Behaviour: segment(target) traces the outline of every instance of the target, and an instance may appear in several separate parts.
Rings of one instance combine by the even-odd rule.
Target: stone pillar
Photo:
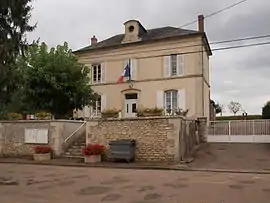
[[[3,132],[3,125],[4,124],[0,123],[0,157],[2,155],[3,141],[4,141]]]
[[[207,142],[207,118],[205,117],[200,117],[197,119],[198,123],[198,127],[199,141],[200,143],[204,143]]]
[[[63,138],[64,123],[60,122],[51,122],[50,129],[51,127],[50,134],[50,145],[53,149],[56,156],[60,156],[63,152],[63,148],[62,145],[64,141]]]

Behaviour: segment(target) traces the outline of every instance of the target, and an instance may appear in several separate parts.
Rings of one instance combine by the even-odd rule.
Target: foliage
[[[39,119],[43,119],[50,118],[51,114],[47,112],[41,111],[43,112],[40,112],[36,113],[36,117]]]
[[[228,104],[228,108],[235,116],[236,114],[236,113],[240,111],[242,107],[240,103],[232,101]]]
[[[217,114],[221,113],[221,116],[223,111],[224,110],[224,106],[219,104],[218,101],[216,104],[215,101],[211,100],[210,101],[210,102],[213,106],[215,110],[216,115]]]
[[[220,116],[216,117],[216,120],[243,120],[243,119],[247,120],[251,120],[262,119],[262,116],[260,115],[248,115],[245,117],[238,115],[234,116]]]
[[[95,144],[89,144],[82,149],[82,154],[85,156],[97,155],[101,155],[104,154],[105,150],[105,147],[103,145]]]
[[[7,116],[8,120],[21,120],[23,117],[21,114],[17,113],[8,113]]]
[[[52,152],[52,148],[49,146],[41,145],[37,145],[39,146],[34,146],[34,152],[37,154],[42,154],[51,153]]]
[[[72,113],[73,109],[82,109],[82,107],[88,105],[92,102],[94,95],[89,84],[89,68],[79,63],[66,43],[62,46],[58,46],[49,50],[45,43],[37,44],[39,43],[35,43],[28,48],[28,49],[25,53],[25,57],[18,57],[17,64],[19,68],[17,74],[21,74],[20,84],[20,88],[17,94],[20,96],[22,102],[20,110],[31,112],[44,111],[52,113],[56,117],[64,117]]]
[[[29,22],[31,15],[30,13],[32,8],[30,4],[32,0],[1,0],[0,3],[0,104],[7,104],[9,101],[11,96],[16,89],[17,85],[16,81],[20,76],[15,74],[14,69],[16,68],[15,63],[16,59],[19,54],[23,55],[24,52],[27,47],[27,43],[25,37],[27,32],[30,32],[34,30],[35,26],[30,26]]]
[[[270,119],[270,101],[269,101],[263,106],[262,111],[262,115],[263,119]]]
[[[107,109],[103,111],[102,110],[101,114],[103,118],[117,118],[119,113],[119,110],[115,109]]]
[[[179,116],[185,116],[183,117],[187,116],[187,115],[189,111],[189,109],[185,110],[178,108],[176,112],[174,113]]]
[[[152,108],[147,108],[141,107],[143,108],[139,108],[137,111],[137,116],[139,117],[154,116],[161,116],[163,113],[164,110],[165,109],[156,107]]]

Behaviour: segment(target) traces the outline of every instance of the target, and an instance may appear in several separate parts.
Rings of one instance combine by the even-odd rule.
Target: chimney
[[[198,31],[200,32],[204,32],[204,15],[199,15],[198,18]]]
[[[93,45],[97,44],[98,41],[96,37],[95,38],[95,34],[91,39],[91,45]]]

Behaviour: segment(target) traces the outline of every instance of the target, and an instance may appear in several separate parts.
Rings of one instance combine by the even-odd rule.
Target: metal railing
[[[87,122],[85,121],[81,124],[83,125],[81,125],[68,136],[64,141],[64,143],[67,143],[80,129],[85,125],[86,125]]]
[[[208,129],[208,135],[259,135],[270,135],[270,120],[231,120],[229,121],[210,121]]]

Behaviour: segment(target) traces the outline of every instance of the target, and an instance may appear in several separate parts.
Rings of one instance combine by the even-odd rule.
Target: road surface
[[[198,172],[194,172],[151,170],[109,169],[49,166],[5,164],[0,164],[0,203],[87,203],[91,202],[126,203],[202,203],[268,203],[270,200],[270,175],[240,174]]]

